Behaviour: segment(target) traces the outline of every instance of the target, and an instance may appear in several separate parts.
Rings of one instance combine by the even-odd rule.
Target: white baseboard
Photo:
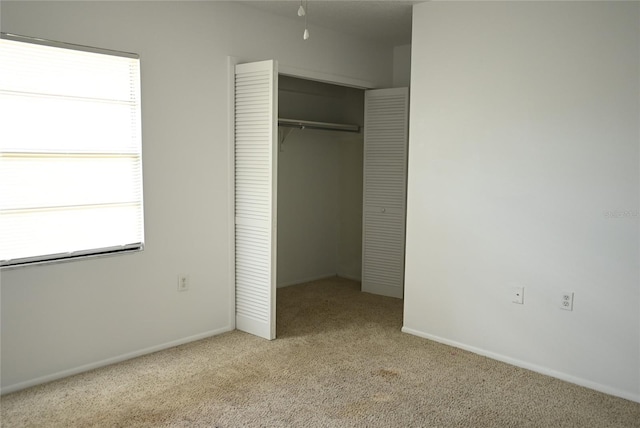
[[[0,390],[0,394],[5,394],[70,376],[113,364],[166,349],[214,336],[233,330],[230,326],[223,328],[209,331],[195,335],[158,345],[139,350],[114,357],[87,364],[74,368],[65,370],[48,375],[36,378],[4,387]]]
[[[328,278],[337,276],[335,272],[327,273],[310,277],[287,281],[277,284],[277,288],[281,288],[305,283],[314,281]]]
[[[400,331],[440,343],[458,348],[502,362],[515,366],[530,370],[541,374],[549,376],[571,383],[621,398],[640,403],[640,394],[636,394],[614,388],[581,378],[577,377],[545,367],[523,361],[492,352],[479,348],[429,334],[403,326]]]

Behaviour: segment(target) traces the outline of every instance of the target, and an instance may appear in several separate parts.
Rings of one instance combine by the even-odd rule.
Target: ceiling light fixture
[[[304,14],[305,20],[305,27],[303,35],[303,40],[308,40],[309,38],[309,34],[307,22],[308,2],[308,0],[305,0],[305,9],[306,9]]]
[[[306,13],[304,6],[303,8],[302,0],[300,0],[300,5],[297,13],[299,17],[301,17],[305,15]]]

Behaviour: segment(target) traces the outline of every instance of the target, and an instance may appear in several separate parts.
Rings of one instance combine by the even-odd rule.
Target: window
[[[137,55],[114,52],[2,34],[0,40],[0,172],[0,267],[143,249],[144,243],[141,138],[140,85],[140,63]]]

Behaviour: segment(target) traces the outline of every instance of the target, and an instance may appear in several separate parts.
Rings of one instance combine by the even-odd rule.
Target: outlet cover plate
[[[564,310],[571,311],[573,310],[573,305],[574,293],[572,292],[562,292],[561,296],[560,307],[560,308]]]
[[[189,287],[189,276],[184,274],[180,274],[182,275],[178,275],[178,283],[177,290],[180,292],[188,291]]]
[[[511,294],[512,298],[512,302],[518,304],[523,304],[524,302],[524,287],[520,287],[516,286],[517,287],[512,287],[512,291]]]

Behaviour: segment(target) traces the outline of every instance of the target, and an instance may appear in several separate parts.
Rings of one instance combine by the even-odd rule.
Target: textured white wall
[[[277,265],[278,286],[287,286],[335,275],[357,280],[361,278],[362,258],[362,207],[363,135],[311,130],[294,130],[285,140],[284,151],[279,153],[278,168],[278,246]]]
[[[335,275],[337,270],[337,250],[339,243],[339,232],[340,210],[339,204],[340,184],[340,147],[334,133],[315,130],[293,130],[284,143],[284,151],[279,153],[278,166],[278,244],[277,267],[278,285],[283,286],[295,284],[329,276]]]
[[[407,45],[403,45],[394,47],[393,55],[394,59],[393,72],[393,87],[409,87],[411,78],[411,44]]]
[[[432,2],[415,5],[412,48],[412,83],[404,330],[470,350],[640,402],[639,143],[640,2]],[[508,287],[516,283],[525,287],[525,305],[512,304]],[[575,291],[574,312],[558,309],[561,291]],[[627,212],[627,217],[608,216],[608,212]]]
[[[307,130],[295,130],[285,139],[284,150],[278,154],[278,241],[277,268],[278,286],[286,286],[335,275],[357,280],[361,278],[362,260],[362,203],[363,141],[362,134],[351,134],[335,132]]]
[[[98,47],[140,53],[142,69],[143,141],[146,238],[146,249],[142,253],[1,271],[1,291],[2,387],[4,392],[162,347],[232,329],[231,239],[229,111],[228,55],[248,60],[275,59],[287,66],[368,81],[383,86],[392,83],[392,49],[379,47],[318,28],[306,43],[300,37],[299,22],[265,14],[230,2],[1,2],[1,31]],[[190,290],[184,294],[176,291],[178,273],[190,274]]]
[[[338,161],[340,165],[340,187],[339,191],[340,199],[340,215],[339,240],[337,264],[337,274],[342,277],[361,281],[362,265],[362,227],[363,205],[363,156],[364,140],[362,134],[344,134],[339,141],[340,153]],[[361,103],[362,109],[365,104]]]

